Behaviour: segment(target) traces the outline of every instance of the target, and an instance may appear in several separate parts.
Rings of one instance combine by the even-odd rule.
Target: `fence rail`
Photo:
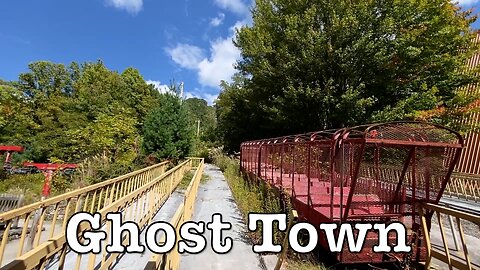
[[[417,204],[421,218],[422,230],[427,248],[427,254],[426,269],[430,269],[434,258],[446,264],[449,269],[480,269],[479,261],[471,261],[476,258],[469,253],[469,248],[473,249],[477,248],[480,243],[479,239],[471,237],[469,240],[464,232],[466,222],[477,228],[469,228],[478,231],[480,228],[480,216],[462,212],[450,208],[427,203]],[[429,229],[430,225],[426,216],[436,214],[438,226],[441,237],[441,243],[435,246],[432,242],[432,233],[435,233],[433,229]],[[450,222],[450,228],[446,228],[444,221],[445,218]],[[460,238],[458,240],[457,232]]]
[[[179,231],[182,224],[186,221],[190,220],[193,214],[194,206],[199,184],[204,170],[204,159],[195,159],[194,161],[198,162],[197,168],[193,177],[189,185],[186,190],[184,200],[179,206],[170,222],[170,224],[174,226],[177,234],[175,247],[173,248],[171,252],[164,254],[156,254],[152,256],[145,269],[147,270],[168,269],[179,269],[180,261],[180,255],[177,248],[178,242],[180,240]],[[165,242],[165,236],[163,236],[160,242]]]
[[[16,257],[20,257],[42,246],[56,236],[63,235],[66,227],[66,222],[71,214],[78,211],[95,212],[115,202],[127,194],[150,182],[164,173],[168,167],[168,162],[164,162],[118,177],[96,184],[92,185],[16,209],[0,214],[0,220],[5,226],[2,239],[0,245],[0,265],[2,266],[10,261],[4,260],[5,250],[10,241],[15,240],[10,237],[11,234],[17,234],[19,239],[14,248],[16,249]]]
[[[461,173],[455,173],[451,175],[451,179],[444,193],[444,194],[461,199],[472,200],[476,202],[480,202],[480,175],[467,174]]]
[[[453,172],[448,183],[444,192],[444,196],[446,195],[451,197],[455,197],[459,199],[463,199],[469,201],[480,202],[480,175]],[[382,166],[381,168],[377,169],[372,165],[368,166],[362,166],[360,169],[362,175],[370,177],[374,177],[377,173],[384,181],[390,179],[396,179],[402,174],[402,170],[393,166]],[[425,183],[425,175],[419,175],[416,180],[421,183]],[[412,176],[408,171],[405,176],[407,180],[411,181]]]

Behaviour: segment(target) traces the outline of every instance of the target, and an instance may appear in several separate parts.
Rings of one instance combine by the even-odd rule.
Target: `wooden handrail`
[[[99,183],[50,198],[46,200],[28,205],[0,214],[0,221],[5,224],[5,229],[3,232],[3,237],[0,243],[0,266],[5,264],[4,260],[4,254],[7,247],[12,240],[9,236],[12,229],[12,225],[17,224],[22,227],[19,233],[19,243],[15,246],[17,258],[40,246],[60,233],[64,232],[68,218],[73,213],[78,211],[95,212],[106,207],[126,195],[164,174],[169,163],[163,162],[158,164],[139,170]]]

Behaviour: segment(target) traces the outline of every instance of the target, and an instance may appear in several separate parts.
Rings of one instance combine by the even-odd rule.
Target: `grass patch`
[[[322,264],[315,263],[311,261],[305,261],[299,260],[289,259],[285,265],[287,270],[326,270],[330,268],[326,267]]]
[[[191,181],[194,175],[194,171],[192,170],[185,174],[177,187],[179,189],[187,189],[187,188]]]
[[[206,183],[209,179],[210,181],[210,177],[204,173],[203,173],[201,178],[200,181],[202,183]]]
[[[188,185],[189,185],[195,173],[195,170],[197,169],[193,169],[185,174],[184,176],[177,187],[179,189],[187,189]],[[210,179],[208,175],[204,174],[202,174],[202,176],[200,180],[200,183],[204,183]]]
[[[252,181],[247,181],[239,174],[239,161],[235,159],[222,155],[214,156],[214,162],[220,169],[223,172],[232,192],[234,198],[243,216],[246,221],[248,213],[252,212],[263,213],[280,213],[285,212],[282,208],[278,197],[273,190],[269,188],[261,182],[257,184]],[[260,244],[262,234],[260,222],[259,227],[260,229],[255,232],[248,233],[253,243]],[[284,234],[278,231],[274,231],[278,243],[282,242]]]
[[[235,200],[246,222],[247,216],[249,212],[266,213],[286,213],[290,214],[291,206],[288,201],[282,204],[279,194],[275,190],[271,188],[262,181],[257,181],[254,179],[248,179],[240,174],[240,165],[238,160],[222,155],[218,155],[212,159],[223,173],[229,185]],[[312,270],[314,269],[318,270],[329,269],[314,256],[313,253],[307,254],[295,254],[290,249],[284,266],[288,269]],[[255,232],[247,233],[254,244],[260,244],[262,235],[261,224],[257,224],[260,229]],[[286,233],[281,232],[274,228],[275,242],[282,243]]]
[[[1,179],[0,184],[0,194],[24,195],[23,205],[34,203],[40,201],[42,189],[45,178],[43,174],[38,173],[36,174],[20,174],[6,175],[4,179]],[[51,185],[51,192],[50,197],[58,195],[70,190],[72,186],[71,181],[67,176],[57,175],[53,177]]]

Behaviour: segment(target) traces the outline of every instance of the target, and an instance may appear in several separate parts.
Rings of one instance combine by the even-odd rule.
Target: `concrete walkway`
[[[195,211],[192,220],[210,222],[213,214],[218,213],[222,215],[222,221],[232,223],[232,229],[224,231],[221,237],[231,237],[233,240],[233,246],[231,251],[226,254],[216,254],[211,247],[211,237],[210,230],[206,230],[204,235],[207,240],[207,246],[205,250],[198,254],[184,254],[181,259],[180,268],[187,270],[191,269],[202,270],[225,269],[231,270],[238,269],[266,269],[263,259],[252,251],[252,246],[245,237],[245,233],[247,229],[240,212],[236,204],[233,199],[231,191],[221,171],[216,167],[212,165],[205,165],[205,173],[210,179],[200,185],[195,206]]]

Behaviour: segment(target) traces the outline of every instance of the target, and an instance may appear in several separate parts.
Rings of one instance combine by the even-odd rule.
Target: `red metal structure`
[[[26,162],[22,164],[25,167],[35,167],[39,170],[44,174],[45,178],[44,184],[42,190],[42,199],[43,199],[47,198],[50,194],[51,186],[51,181],[55,173],[59,171],[71,170],[75,170],[78,167],[77,164],[64,164],[42,163],[30,163]]]
[[[372,247],[378,243],[377,234],[373,231],[368,233],[362,251],[358,253],[349,252],[345,244],[342,252],[335,255],[341,263],[377,263],[400,260],[424,261],[425,255],[425,245],[422,241],[419,216],[415,206],[417,202],[437,203],[442,195],[453,169],[459,158],[464,144],[462,136],[450,129],[437,125],[418,122],[392,122],[394,123],[375,124],[335,130],[330,130],[241,143],[241,168],[243,172],[261,179],[277,190],[290,196],[293,206],[298,212],[301,218],[319,227],[319,223],[391,222],[400,220],[408,229],[409,241],[413,248],[412,254],[377,254],[372,252]],[[320,245],[327,249],[326,237],[319,231]]]
[[[22,146],[4,145],[0,145],[0,155],[4,155],[6,152],[6,156],[3,167],[5,171],[11,169],[11,160],[13,153],[17,152],[20,153],[24,151],[24,149]]]

